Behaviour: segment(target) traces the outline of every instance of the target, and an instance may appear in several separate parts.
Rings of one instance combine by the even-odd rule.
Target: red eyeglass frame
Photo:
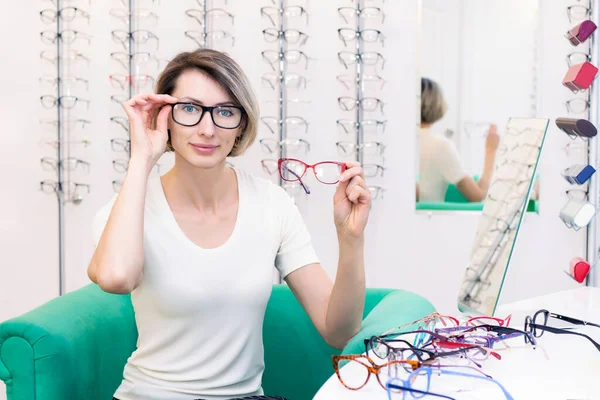
[[[315,168],[321,164],[337,164],[340,168],[340,175],[348,169],[345,163],[341,162],[333,161],[324,161],[311,165],[304,162],[300,160],[292,158],[280,158],[278,161],[278,170],[280,175],[283,180],[290,182],[294,182],[299,181],[302,183],[301,179],[303,178],[306,173],[307,169],[312,169],[316,179],[320,182],[324,184],[335,184],[339,182],[339,180],[335,182],[324,182],[319,179],[316,172]],[[282,171],[282,165],[284,161],[291,161],[299,163],[304,166],[304,171],[299,175],[298,179],[291,180],[284,178]]]

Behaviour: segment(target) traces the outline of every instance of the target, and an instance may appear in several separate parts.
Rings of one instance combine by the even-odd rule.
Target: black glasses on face
[[[172,105],[172,116],[174,121],[180,125],[190,127],[199,124],[206,112],[210,114],[214,125],[223,129],[236,129],[241,125],[244,109],[241,107],[230,105],[208,107],[189,102],[179,102]]]
[[[536,312],[533,317],[529,316],[526,317],[525,322],[524,330],[531,333],[534,337],[539,338],[546,331],[556,334],[570,334],[584,337],[587,339],[600,351],[600,344],[587,335],[582,333],[572,331],[567,328],[558,328],[547,326],[548,318],[550,317],[576,325],[585,326],[591,326],[600,328],[600,325],[566,316],[553,313],[543,309]]]

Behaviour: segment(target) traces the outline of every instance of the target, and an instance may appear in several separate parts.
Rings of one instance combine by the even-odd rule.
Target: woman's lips
[[[211,154],[219,147],[217,145],[199,144],[191,144],[192,147],[199,153],[204,155]]]

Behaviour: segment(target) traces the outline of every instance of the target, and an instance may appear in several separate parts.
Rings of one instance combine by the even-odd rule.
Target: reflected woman
[[[416,189],[417,201],[443,202],[449,185],[453,183],[469,202],[480,202],[485,199],[492,176],[496,154],[500,139],[495,125],[491,125],[486,138],[483,172],[477,181],[464,169],[458,152],[454,144],[446,137],[433,134],[430,129],[433,124],[443,118],[447,110],[447,105],[445,101],[439,84],[427,78],[421,78],[421,85],[420,157],[419,178]]]

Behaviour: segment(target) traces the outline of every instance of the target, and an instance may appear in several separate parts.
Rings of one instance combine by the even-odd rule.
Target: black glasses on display
[[[190,102],[179,102],[171,104],[173,121],[182,126],[190,127],[199,124],[206,112],[210,114],[212,120],[215,126],[224,129],[236,129],[241,125],[243,115],[246,113],[242,107],[230,105],[215,106],[209,107]]]
[[[562,315],[551,312],[543,309],[536,312],[533,317],[527,316],[525,320],[524,331],[529,332],[533,337],[540,338],[545,331],[556,334],[567,334],[579,336],[586,338],[595,346],[598,351],[600,351],[600,344],[587,335],[579,332],[575,332],[567,328],[559,328],[547,326],[548,318],[552,318],[580,326],[591,326],[600,328],[600,324],[593,323]]]

